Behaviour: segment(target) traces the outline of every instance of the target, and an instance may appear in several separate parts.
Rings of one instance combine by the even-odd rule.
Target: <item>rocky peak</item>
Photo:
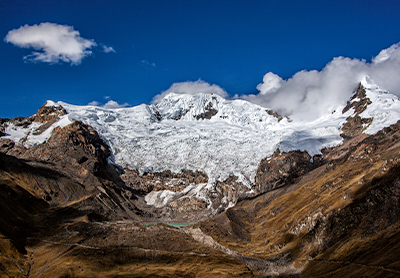
[[[67,114],[66,110],[60,105],[56,105],[52,102],[48,101],[38,109],[38,111],[34,116],[34,121],[37,122],[43,123],[51,121],[57,120],[62,116]]]
[[[99,188],[104,188],[104,184],[111,184],[114,186],[123,186],[123,182],[118,177],[115,167],[109,164],[107,159],[111,153],[109,148],[102,140],[93,128],[79,121],[75,121],[64,127],[55,127],[52,132],[52,135],[47,142],[28,148],[14,144],[10,139],[0,139],[0,151],[5,155],[15,157],[31,167],[30,169],[38,169],[38,174],[48,176],[49,182],[43,182],[43,180],[38,180],[39,185],[32,189],[37,196],[46,200],[52,205],[58,205],[82,199],[85,196],[91,196],[99,193]],[[31,182],[35,183],[35,179]]]
[[[357,89],[354,91],[352,96],[350,100],[345,107],[342,112],[343,114],[345,113],[352,108],[354,108],[355,114],[359,115],[360,114],[366,110],[368,105],[372,103],[370,99],[367,97],[366,93],[366,89],[362,83],[361,81],[358,85]]]
[[[1,119],[0,124],[0,137],[5,135],[4,131],[9,122],[15,126],[20,127],[27,128],[34,122],[40,123],[46,126],[41,127],[41,131],[45,130],[54,123],[60,119],[60,117],[67,114],[66,110],[60,105],[56,105],[54,102],[48,101],[43,105],[39,108],[37,113],[28,117],[16,117],[12,119]]]
[[[354,114],[346,119],[346,121],[342,128],[342,132],[341,136],[345,139],[349,139],[361,134],[372,122],[373,118],[362,118],[359,114],[363,113],[372,102],[368,97],[366,93],[366,89],[361,81],[357,88],[354,92],[350,100],[345,107],[342,112],[343,114],[347,112],[353,108],[354,110]]]

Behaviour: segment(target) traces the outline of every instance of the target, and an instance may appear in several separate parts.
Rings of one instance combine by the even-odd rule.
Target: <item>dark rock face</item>
[[[214,109],[213,106],[212,102],[209,102],[205,108],[205,112],[201,114],[195,116],[197,120],[204,119],[210,119],[218,113],[218,110]]]
[[[26,149],[21,146],[14,146],[10,141],[0,140],[2,150],[7,154],[28,161],[33,165],[49,165],[49,167],[60,172],[78,182],[85,185],[90,192],[95,185],[99,183],[98,178],[107,178],[109,175],[107,168],[107,159],[110,154],[109,148],[99,137],[96,131],[81,122],[76,121],[71,124],[63,128],[58,127],[54,129],[52,135],[46,143]],[[65,194],[70,196],[70,193]]]
[[[46,104],[43,105],[43,106],[39,108],[38,112],[34,115],[34,121],[43,123],[47,122],[52,121],[56,118],[57,120],[62,116],[67,114],[66,110],[61,106],[46,106]]]
[[[276,112],[272,110],[268,109],[266,110],[265,110],[268,114],[278,119],[278,123],[279,122],[284,118]]]
[[[7,157],[14,157],[20,165],[4,163],[1,170],[22,181],[21,186],[30,192],[37,198],[45,200],[51,206],[63,206],[74,203],[83,215],[91,207],[87,213],[94,210],[105,219],[117,217],[116,219],[132,218],[134,214],[141,213],[131,201],[134,196],[131,190],[127,188],[119,177],[118,170],[107,162],[110,151],[108,146],[103,142],[94,129],[78,121],[74,121],[73,123],[63,128],[58,127],[54,129],[51,137],[47,142],[27,149],[22,146],[15,145],[10,139],[0,139],[0,151]],[[92,207],[97,202],[98,208]],[[129,202],[129,206],[121,205]]]
[[[256,187],[260,193],[267,192],[291,183],[297,178],[316,168],[322,164],[322,157],[315,156],[311,162],[311,157],[307,152],[293,151],[286,153],[281,153],[278,148],[270,158],[263,159],[260,163],[255,179]]]
[[[0,137],[5,136],[5,130],[6,126],[10,123],[16,126],[20,126],[26,128],[34,122],[43,123],[40,127],[33,132],[34,135],[38,135],[46,130],[53,124],[62,116],[67,114],[65,109],[61,106],[48,106],[47,107],[45,103],[42,107],[40,107],[37,113],[31,116],[27,117],[16,117],[13,119],[0,119]]]
[[[6,153],[10,150],[15,146],[15,142],[9,139],[0,139],[0,153]]]
[[[361,118],[360,114],[366,110],[368,105],[372,103],[370,99],[367,98],[365,89],[360,82],[357,89],[354,93],[351,99],[341,113],[345,113],[353,107],[356,115],[351,116],[346,119],[346,123],[343,125],[342,132],[341,136],[345,139],[349,139],[359,135],[372,123],[372,118]]]
[[[10,120],[11,119],[5,118],[0,118],[0,137],[5,136],[5,131],[6,125]]]

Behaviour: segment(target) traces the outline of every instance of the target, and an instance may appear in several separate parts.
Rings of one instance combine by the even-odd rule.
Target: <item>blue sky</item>
[[[258,95],[257,85],[263,82],[263,76],[270,71],[286,81],[300,71],[323,70],[334,57],[342,56],[366,63],[366,68],[370,67],[371,60],[383,50],[400,42],[400,1],[358,1],[329,0],[303,1],[296,0],[228,1],[188,0],[184,1],[136,0],[92,1],[0,0],[0,34],[3,39],[0,43],[0,91],[2,103],[0,111],[0,118],[32,115],[47,99],[81,105],[96,101],[100,105],[112,100],[122,104],[137,105],[143,103],[150,103],[153,97],[170,88],[174,83],[199,80],[218,85],[231,97],[238,95],[268,107],[266,103],[248,95]],[[79,62],[34,60],[33,52],[44,52],[43,48],[23,47],[6,35],[23,26],[38,26],[42,23],[51,23],[55,26],[68,26],[79,32],[79,37],[97,45],[84,49],[91,53],[78,58]],[[278,110],[288,111],[293,108],[283,108],[276,104]],[[374,79],[384,79],[376,72]],[[392,90],[398,87],[387,85]]]

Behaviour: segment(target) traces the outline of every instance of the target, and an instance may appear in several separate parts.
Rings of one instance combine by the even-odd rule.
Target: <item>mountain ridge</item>
[[[142,184],[140,188],[153,188],[145,197],[146,204],[167,210],[189,197],[199,203],[201,210],[205,208],[212,214],[232,206],[240,199],[257,195],[270,186],[260,185],[260,181],[266,181],[260,174],[260,162],[264,163],[263,170],[276,168],[267,165],[277,149],[282,153],[297,151],[308,153],[310,162],[297,160],[297,164],[308,165],[297,173],[303,172],[314,167],[312,161],[318,156],[323,155],[322,151],[342,144],[346,131],[359,133],[366,132],[373,133],[400,118],[400,102],[397,97],[381,89],[367,75],[360,83],[352,98],[346,106],[340,107],[313,121],[293,121],[280,116],[268,109],[243,100],[227,100],[218,95],[206,94],[189,95],[170,93],[155,105],[143,105],[127,108],[108,109],[92,106],[76,106],[61,102],[55,103],[49,100],[37,113],[24,123],[10,121],[9,127],[3,127],[5,134],[2,138],[8,138],[28,148],[46,141],[54,128],[67,126],[74,120],[79,120],[93,127],[110,148],[111,151],[107,161],[126,171],[121,177],[136,189],[135,184]],[[188,182],[181,184],[179,192],[171,188],[177,186],[176,181],[163,179],[158,181],[162,186],[144,180],[140,177],[149,172],[160,173],[168,171],[179,173],[186,171],[199,171],[207,176],[202,183]],[[48,116],[42,116],[42,110],[48,109]],[[42,117],[50,118],[44,126]],[[279,170],[276,182],[281,179]],[[222,196],[216,199],[212,196]]]
[[[92,106],[84,108],[49,101],[29,118],[1,119],[0,158],[0,250],[0,275],[19,277],[160,277],[170,276],[185,277],[212,276],[219,277],[312,277],[375,276],[396,277],[400,271],[398,252],[400,198],[399,189],[400,118],[397,98],[381,89],[365,78],[354,91],[351,99],[342,106],[311,122],[289,121],[264,108],[238,101],[226,100],[210,95],[187,96],[167,95],[165,106],[143,105],[131,108],[107,109]],[[122,158],[115,148],[125,142],[146,143],[149,150],[155,143],[168,141],[170,148],[191,142],[201,147],[201,142],[221,143],[221,131],[231,131],[232,142],[259,144],[252,136],[271,134],[283,136],[275,139],[272,153],[255,162],[254,182],[233,173],[225,178],[214,178],[205,171],[189,167],[140,170],[125,168],[115,162]],[[276,130],[263,132],[260,115]],[[193,142],[182,135],[192,131],[198,136]],[[161,223],[191,224],[179,229]],[[227,149],[233,157],[243,149]],[[282,126],[291,128],[286,134],[278,133]],[[220,145],[206,146],[203,150],[209,152]],[[169,152],[162,152],[149,160],[154,161]],[[249,159],[258,160],[251,152],[246,152]],[[83,122],[78,117],[93,122],[93,126]],[[177,148],[170,153],[174,156],[181,149]],[[378,133],[367,134],[382,126]],[[197,98],[198,108],[191,102]],[[164,141],[154,140],[159,135]],[[235,134],[240,128],[244,134]],[[238,104],[238,111],[232,103]]]

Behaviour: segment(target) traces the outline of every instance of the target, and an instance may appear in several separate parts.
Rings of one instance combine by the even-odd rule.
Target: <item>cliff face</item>
[[[28,231],[38,231],[45,234],[45,225],[54,226],[79,216],[89,220],[108,220],[137,219],[143,212],[134,205],[135,193],[125,185],[119,177],[118,169],[109,164],[107,160],[110,153],[109,148],[99,137],[96,131],[81,122],[76,121],[63,128],[55,128],[49,140],[45,143],[27,149],[7,139],[0,139],[0,167],[1,173],[0,180],[3,191],[15,196],[15,205],[5,197],[3,210],[14,212],[1,214],[2,228],[2,234],[6,235],[13,234],[9,228],[16,220],[20,218],[22,228],[26,227]],[[18,248],[22,250],[21,246],[17,244]],[[33,201],[26,202],[27,198]],[[31,234],[21,231],[26,235]]]
[[[322,156],[315,156],[312,159],[307,152],[293,151],[286,153],[281,153],[278,148],[272,156],[262,160],[257,171],[256,180],[255,180],[258,191],[261,193],[267,192],[292,183],[299,177],[307,173],[321,165],[323,162]]]

